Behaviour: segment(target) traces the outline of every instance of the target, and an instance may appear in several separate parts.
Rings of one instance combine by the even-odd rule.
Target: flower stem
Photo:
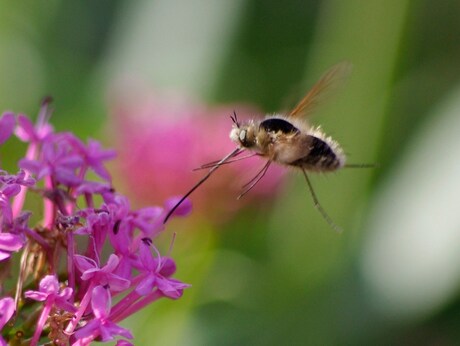
[[[142,299],[133,304],[112,319],[112,321],[116,323],[123,320],[131,315],[135,313],[147,305],[155,301],[164,296],[159,290],[155,290],[146,296]]]
[[[134,289],[132,291],[121,300],[111,309],[110,318],[111,319],[116,319],[117,315],[121,314],[122,313],[137,300],[141,297],[140,296]]]
[[[17,217],[20,213],[23,207],[26,195],[28,188],[25,186],[21,186],[21,190],[18,195],[16,195],[13,201],[12,206],[12,210],[13,218]],[[27,150],[25,158],[29,159],[33,159],[36,157],[38,148],[37,144],[33,143],[31,144],[30,144]],[[26,179],[30,176],[29,172],[25,171],[25,174],[24,179]]]
[[[43,226],[48,229],[52,229],[55,217],[56,212],[55,205],[52,200],[48,199],[49,198],[44,198],[44,209],[43,211],[44,215],[42,223]],[[44,178],[45,190],[53,191],[52,190],[54,185],[52,181],[51,177],[48,176]]]
[[[51,251],[52,249],[43,237],[38,234],[38,233],[31,230],[26,227],[20,229],[28,236],[38,243],[47,253]]]
[[[44,326],[49,315],[49,313],[53,304],[53,300],[47,300],[44,306],[41,314],[37,323],[37,328],[36,328],[32,339],[30,344],[31,346],[35,346],[37,345]]]
[[[67,260],[68,282],[69,286],[74,292],[75,290],[75,275],[74,256],[75,252],[74,235],[72,231],[73,230],[67,230]],[[73,300],[73,295],[72,298]]]
[[[65,330],[66,333],[70,335],[74,331],[80,320],[86,310],[88,305],[90,302],[94,285],[94,284],[93,280],[88,287],[84,296],[82,300],[81,301],[79,308],[74,317],[69,323]]]

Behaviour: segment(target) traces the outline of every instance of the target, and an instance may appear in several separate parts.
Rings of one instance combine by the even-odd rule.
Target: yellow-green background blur
[[[354,71],[342,92],[312,119],[344,146],[351,163],[378,163],[378,169],[348,169],[336,174],[311,178],[323,206],[345,232],[336,235],[315,210],[301,175],[289,175],[285,189],[263,208],[249,207],[217,229],[207,225],[181,233],[188,219],[176,220],[167,232],[178,231],[173,254],[179,269],[176,276],[193,285],[179,301],[159,301],[123,324],[133,329],[137,345],[356,345],[385,344],[460,345],[460,51],[460,2],[456,0],[435,1],[423,0],[308,0],[256,0],[31,1],[0,1],[0,109],[36,115],[41,97],[52,94],[56,111],[52,121],[58,130],[72,130],[83,138],[94,137],[111,146],[118,134],[110,132],[108,94],[113,82],[130,75],[141,76],[148,87],[178,92],[211,104],[248,102],[270,113],[284,107],[286,98],[312,84],[327,68],[344,59],[353,63]],[[11,169],[19,153],[1,150],[3,166]]]

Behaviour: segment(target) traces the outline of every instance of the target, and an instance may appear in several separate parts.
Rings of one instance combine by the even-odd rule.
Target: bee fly
[[[330,137],[326,136],[319,127],[313,127],[307,124],[301,117],[309,114],[325,94],[350,72],[352,66],[347,63],[340,63],[327,71],[288,115],[269,115],[262,121],[252,120],[240,124],[235,112],[231,118],[233,122],[233,127],[230,133],[230,139],[238,146],[232,152],[220,160],[203,165],[199,169],[210,169],[207,174],[186,193],[182,198],[169,212],[164,219],[164,224],[180,204],[204,182],[208,179],[215,170],[221,166],[254,156],[259,156],[267,159],[266,163],[258,173],[247,183],[243,187],[244,191],[237,197],[240,198],[252,189],[264,176],[272,163],[296,168],[301,170],[305,178],[315,206],[329,225],[337,231],[341,231],[322,207],[315,193],[307,172],[332,172],[344,167],[372,167],[373,165],[345,164],[346,158],[339,144]],[[245,151],[253,153],[242,157],[236,157]]]

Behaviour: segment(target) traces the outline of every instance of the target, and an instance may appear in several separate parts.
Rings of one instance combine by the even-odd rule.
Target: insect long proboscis
[[[229,154],[222,159],[211,168],[206,175],[191,188],[174,206],[173,208],[169,210],[163,221],[163,224],[165,224],[177,208],[184,202],[186,198],[190,195],[202,184],[210,177],[215,170],[216,170],[228,160],[238,155],[242,152],[244,151],[244,150],[240,148],[236,148]]]

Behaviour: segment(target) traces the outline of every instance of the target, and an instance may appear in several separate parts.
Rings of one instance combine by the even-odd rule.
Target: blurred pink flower
[[[142,203],[160,202],[171,194],[184,195],[207,171],[192,171],[204,164],[220,159],[236,148],[229,138],[229,133],[232,127],[231,116],[235,110],[240,120],[260,116],[261,112],[244,105],[221,106],[212,108],[183,100],[161,98],[151,94],[146,97],[137,97],[135,101],[131,99],[116,98],[112,104],[112,115],[115,121],[114,136],[120,159],[120,171],[127,184],[128,191]],[[237,202],[236,197],[241,193],[242,185],[255,176],[265,163],[262,158],[254,157],[221,167],[201,186],[190,196],[194,207],[194,214],[206,211],[206,216],[216,219],[226,218],[250,201],[272,198],[280,184],[284,169],[273,165],[263,179],[242,199]]]

